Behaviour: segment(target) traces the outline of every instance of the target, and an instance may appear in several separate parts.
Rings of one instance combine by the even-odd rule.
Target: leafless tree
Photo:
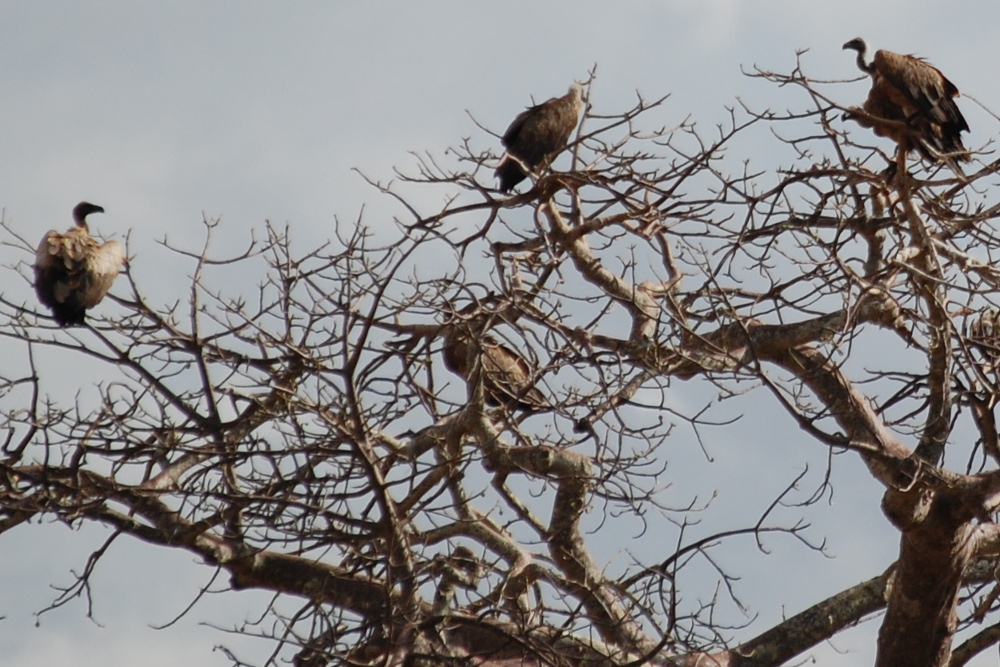
[[[882,610],[877,665],[958,666],[1000,639],[997,578],[1000,445],[995,421],[1000,347],[996,166],[981,151],[963,174],[895,155],[894,147],[842,117],[857,89],[809,80],[798,68],[790,74],[752,73],[791,96],[800,109],[782,112],[735,108],[726,124],[706,131],[687,120],[671,125],[669,104],[640,97],[625,111],[605,113],[590,105],[567,154],[508,198],[494,189],[495,137],[484,131],[441,156],[423,155],[391,181],[367,181],[400,207],[396,220],[338,222],[325,246],[298,251],[286,229],[267,225],[265,237],[232,254],[163,246],[161,253],[188,264],[190,280],[173,305],[154,305],[129,268],[86,327],[62,330],[27,296],[31,240],[8,222],[5,243],[22,251],[8,270],[0,333],[26,353],[23,372],[2,380],[4,422],[0,532],[41,516],[106,525],[109,539],[53,605],[89,594],[88,577],[114,540],[125,537],[192,552],[228,576],[231,588],[274,591],[270,612],[242,631],[274,637],[273,651],[254,664],[681,665],[781,665]],[[802,431],[800,447],[859,458],[884,492],[881,510],[901,534],[898,560],[888,569],[761,632],[732,624],[739,572],[716,557],[735,539],[783,534],[780,549],[822,550],[804,519],[825,488],[800,494],[797,481],[752,492],[767,499],[757,521],[690,536],[691,518],[705,506],[695,498],[679,508],[666,500],[679,425],[707,441],[740,422],[711,424],[714,401],[694,413],[678,410],[675,397],[695,386],[710,387],[712,399],[767,403]],[[50,347],[91,359],[108,370],[104,381],[79,387],[79,403],[58,403],[35,359]],[[628,562],[604,563],[595,545],[617,541],[614,519],[624,515],[662,536],[656,553],[628,553]],[[787,157],[783,166],[758,169],[731,153],[749,135]],[[714,571],[709,598],[684,594],[705,580]],[[443,364],[442,346],[451,347],[453,374]],[[781,520],[778,508],[793,509],[801,519]]]

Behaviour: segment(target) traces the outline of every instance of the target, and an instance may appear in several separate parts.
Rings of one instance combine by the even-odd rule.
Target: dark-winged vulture
[[[63,233],[49,231],[38,246],[35,263],[35,289],[40,301],[52,310],[56,322],[62,327],[84,323],[84,316],[87,309],[95,306],[104,298],[118,274],[125,257],[121,244],[115,241],[100,244],[90,236],[86,220],[88,214],[105,211],[102,207],[86,202],[82,202],[73,209],[74,227]]]
[[[474,377],[475,363],[479,365],[479,375],[483,384],[484,396],[487,403],[494,406],[504,405],[509,409],[522,409],[528,411],[538,411],[547,409],[549,405],[545,398],[532,382],[533,373],[530,364],[519,354],[489,335],[477,333],[465,324],[455,324],[448,327],[444,342],[443,354],[445,366],[468,382]]]
[[[535,171],[541,166],[546,166],[565,147],[578,122],[583,106],[583,87],[574,81],[566,95],[548,100],[525,110],[516,117],[500,140],[507,152],[494,173],[500,180],[500,191],[509,192],[528,176],[528,171]]]
[[[857,51],[857,66],[872,77],[872,86],[863,108],[868,117],[857,114],[849,114],[862,126],[871,127],[877,135],[891,138],[906,152],[916,150],[930,162],[952,162],[969,160],[960,133],[970,129],[954,100],[959,94],[958,88],[936,68],[921,58],[880,50],[876,51],[872,60],[868,62],[868,44],[863,38],[856,38],[844,44],[843,48]]]

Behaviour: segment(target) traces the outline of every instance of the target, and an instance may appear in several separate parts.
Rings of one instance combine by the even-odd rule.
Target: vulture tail
[[[56,321],[61,327],[65,327],[85,324],[85,308],[79,304],[68,302],[60,303],[58,302],[52,305],[53,316]]]
[[[500,190],[506,193],[508,193],[518,184],[527,178],[527,174],[518,162],[506,155],[503,160],[497,168],[495,173],[500,180]]]

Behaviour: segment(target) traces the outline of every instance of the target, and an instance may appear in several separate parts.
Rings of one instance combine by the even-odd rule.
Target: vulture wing
[[[496,176],[501,180],[500,189],[507,192],[528,176],[525,167],[532,170],[551,161],[567,144],[573,130],[576,126],[582,109],[582,88],[575,83],[565,96],[551,99],[523,111],[513,121],[501,139],[501,143],[506,147],[508,155],[502,160],[496,171]]]
[[[446,368],[468,381],[470,374],[470,357],[473,352],[469,337],[464,334],[453,331],[449,331],[445,338],[443,350],[443,357]]]
[[[875,53],[874,66],[876,71],[873,94],[878,90],[888,98],[888,103],[897,105],[903,118],[910,123],[923,139],[942,153],[965,152],[960,133],[970,128],[954,100],[959,94],[957,87],[936,68],[921,58],[880,50]]]
[[[875,53],[874,64],[879,74],[887,79],[891,86],[900,93],[894,99],[903,108],[910,112],[909,107],[939,123],[955,123],[961,130],[969,131],[968,125],[954,101],[960,95],[957,87],[936,68],[921,58],[880,50]]]
[[[517,407],[531,411],[547,409],[548,403],[532,382],[532,369],[526,360],[515,351],[501,344],[491,337],[486,335],[482,344],[483,353],[481,357],[482,371],[484,378],[484,387],[496,402],[512,407]]]
[[[968,339],[978,351],[983,360],[978,364],[982,372],[988,375],[1000,369],[1000,311],[992,308],[984,312],[975,320],[971,323],[968,333]]]
[[[116,241],[109,241],[98,248],[92,253],[88,255],[84,275],[84,282],[81,287],[81,301],[86,309],[96,306],[107,294],[119,273],[124,261],[124,251],[120,243]]]
[[[851,118],[863,127],[871,128],[877,136],[890,138],[906,151],[918,150],[924,158],[933,163],[937,161],[937,157],[930,152],[924,143],[910,127],[907,121],[907,117],[900,106],[891,100],[889,89],[890,85],[885,78],[876,76],[868,96],[863,106],[863,110],[867,116],[849,111],[847,117]]]
[[[548,409],[549,405],[541,393],[532,383],[532,371],[528,362],[515,351],[497,341],[491,336],[482,336],[479,344],[474,343],[472,338],[464,333],[450,332],[446,337],[443,352],[445,366],[468,382],[472,375],[472,366],[478,357],[485,396],[490,405],[505,405],[510,409],[519,408],[531,411]]]
[[[96,305],[106,295],[119,271],[124,255],[120,244],[112,241],[101,246],[89,236],[85,229],[77,227],[62,234],[54,231],[48,232],[42,240],[36,252],[35,273],[35,287],[39,300],[51,309],[56,320],[62,326],[84,323],[85,310]]]

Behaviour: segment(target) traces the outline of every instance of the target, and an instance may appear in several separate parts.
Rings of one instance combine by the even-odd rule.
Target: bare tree
[[[116,285],[117,307],[99,307],[86,327],[61,331],[36,304],[8,292],[2,300],[3,335],[28,351],[24,374],[5,379],[0,531],[41,516],[107,525],[112,535],[55,605],[89,592],[88,573],[120,535],[191,552],[228,575],[231,587],[276,592],[268,616],[242,630],[275,638],[273,653],[255,662],[296,664],[781,665],[881,610],[877,665],[961,665],[999,639],[996,567],[1000,448],[994,416],[1000,343],[994,222],[1000,213],[993,164],[975,160],[964,175],[897,156],[886,142],[844,119],[843,84],[816,84],[797,69],[788,76],[759,71],[753,75],[796,92],[800,111],[733,110],[728,123],[705,133],[688,120],[669,126],[665,97],[607,115],[588,109],[568,152],[508,198],[490,182],[499,155],[469,139],[442,157],[425,155],[391,182],[368,181],[401,207],[394,224],[338,223],[328,245],[299,252],[286,229],[266,226],[266,237],[230,255],[163,246],[162,252],[189,263],[191,283],[173,306],[153,305],[129,269]],[[825,488],[801,496],[795,485],[755,491],[771,498],[757,521],[692,537],[685,530],[700,501],[676,508],[664,500],[675,425],[688,423],[706,440],[736,424],[709,426],[712,402],[693,414],[677,411],[672,397],[697,383],[732,401],[766,400],[802,430],[802,446],[860,458],[885,491],[881,509],[901,534],[894,566],[759,633],[724,621],[739,605],[732,570],[714,556],[739,536],[785,535],[784,549],[822,549],[803,520]],[[45,346],[62,348],[107,367],[109,380],[82,388],[98,405],[56,403],[33,359]],[[662,550],[611,566],[595,554],[623,514],[663,533]],[[789,165],[761,171],[726,154],[736,141],[752,134],[789,156]],[[684,596],[708,563],[715,572],[713,597]],[[33,243],[6,224],[7,243],[29,251]],[[226,281],[233,274],[258,276],[255,292]],[[773,511],[791,504],[803,519],[784,523]],[[10,271],[28,277],[28,254]],[[436,195],[441,206],[421,210]]]

